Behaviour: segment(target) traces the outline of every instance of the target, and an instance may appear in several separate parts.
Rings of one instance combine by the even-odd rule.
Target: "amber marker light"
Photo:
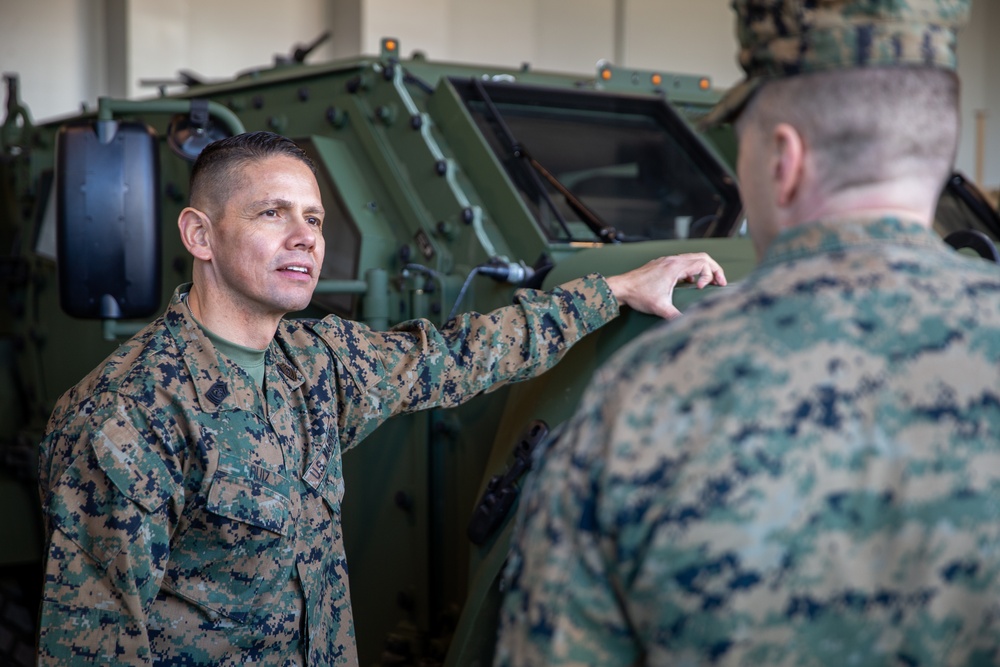
[[[392,40],[388,40],[385,42],[385,46],[386,50],[391,51],[395,51],[397,47],[396,41]]]
[[[659,86],[662,82],[662,76],[657,73],[652,75],[651,80],[652,84],[655,86]]]
[[[602,79],[606,81],[611,79],[612,73],[610,69],[602,69],[600,75]]]
[[[702,78],[699,82],[699,88],[702,90],[708,90],[710,86],[710,82],[708,78]]]

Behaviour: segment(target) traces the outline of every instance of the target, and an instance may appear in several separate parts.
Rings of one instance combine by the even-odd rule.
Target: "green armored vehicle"
[[[719,97],[705,78],[600,66],[592,78],[431,62],[418,55],[402,60],[397,40],[385,39],[380,56],[306,66],[304,50],[289,62],[210,85],[191,81],[184,92],[141,101],[101,100],[97,111],[36,127],[8,76],[6,116],[0,132],[0,396],[0,499],[5,505],[0,546],[0,622],[21,640],[0,648],[8,662],[29,664],[42,549],[35,482],[38,443],[55,400],[163,308],[176,285],[189,280],[191,264],[175,230],[193,160],[207,142],[247,130],[269,129],[292,138],[314,158],[326,210],[327,257],[312,305],[298,316],[316,317],[332,312],[382,329],[415,317],[441,324],[461,310],[485,311],[508,303],[516,287],[548,287],[593,271],[616,274],[662,255],[706,250],[722,264],[731,283],[746,274],[755,262],[749,241],[741,236],[742,208],[732,173],[735,145],[730,131],[701,136],[692,125]],[[455,410],[436,410],[393,419],[344,457],[344,525],[360,658],[363,665],[489,665],[494,639],[498,573],[505,557],[520,476],[530,464],[530,448],[569,416],[594,368],[656,319],[628,313],[579,344],[556,369],[532,381],[495,391]],[[950,186],[941,232],[961,232],[989,254],[992,246],[977,230],[997,239],[1000,220],[957,175]],[[699,293],[681,287],[674,301],[683,310]]]

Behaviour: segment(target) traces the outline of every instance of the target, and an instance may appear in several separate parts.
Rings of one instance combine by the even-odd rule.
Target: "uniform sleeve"
[[[170,516],[175,516],[178,488],[160,456],[153,451],[146,429],[136,426],[134,417],[120,408],[102,416],[98,411],[68,423],[52,422],[41,449],[41,493],[47,531],[47,541],[38,651],[38,665],[148,665],[151,661],[145,616],[158,590],[169,551]]]
[[[386,332],[375,332],[359,324],[329,318],[313,326],[330,347],[343,374],[352,378],[351,386],[340,389],[342,443],[345,449],[355,444],[391,415],[430,408],[455,406],[478,394],[512,382],[529,379],[552,367],[574,343],[618,315],[618,303],[603,277],[594,274],[565,284],[550,291],[518,290],[514,304],[486,314],[470,313],[459,316],[439,330],[426,320],[408,321]]]

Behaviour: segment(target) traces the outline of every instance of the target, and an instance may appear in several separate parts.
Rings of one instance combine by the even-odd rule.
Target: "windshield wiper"
[[[538,161],[512,133],[479,78],[472,78],[472,82],[491,116],[496,123],[509,147],[512,156],[518,159],[519,163],[530,165],[531,169],[525,171],[541,196],[552,211],[568,238],[573,239],[564,216],[549,196],[548,191],[539,179],[539,174],[557,191],[562,195],[569,206],[598,238],[607,243],[620,243],[624,236],[612,226],[605,224],[596,213],[587,206]]]

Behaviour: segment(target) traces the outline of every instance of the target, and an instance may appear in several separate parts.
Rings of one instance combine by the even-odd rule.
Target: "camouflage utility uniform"
[[[541,468],[525,490],[515,547],[504,578],[508,586],[497,653],[498,665],[613,665],[924,666],[1000,664],[1000,270],[993,264],[960,256],[920,224],[894,219],[819,221],[781,233],[756,271],[736,288],[709,297],[675,324],[650,332],[617,355],[596,378],[564,436],[541,455]]]
[[[40,480],[49,538],[40,639],[41,664],[168,664],[353,665],[357,660],[340,519],[343,486],[341,456],[392,415],[436,406],[453,406],[499,384],[533,377],[553,365],[576,340],[618,314],[618,304],[602,278],[590,275],[548,293],[520,291],[515,305],[486,315],[464,315],[440,332],[425,321],[414,321],[384,333],[332,316],[320,321],[283,320],[266,353],[264,394],[243,370],[219,354],[190,313],[181,287],[164,315],[130,341],[59,401],[41,449]]]

